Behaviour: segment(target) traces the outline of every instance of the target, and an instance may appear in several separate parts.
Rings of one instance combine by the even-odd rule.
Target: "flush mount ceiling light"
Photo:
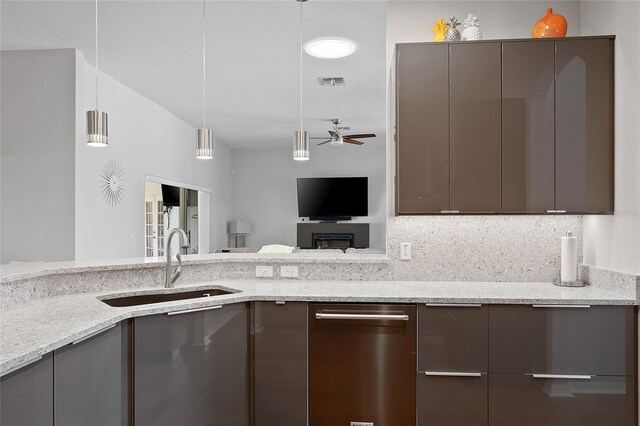
[[[308,131],[302,129],[303,87],[303,12],[302,5],[307,0],[297,0],[300,4],[300,49],[299,53],[300,63],[300,128],[294,132],[293,149],[293,159],[297,161],[306,161],[310,159],[310,137]]]
[[[98,110],[98,81],[99,77],[98,56],[98,0],[95,0],[95,66],[96,70],[95,97],[95,109],[86,112],[86,136],[87,134],[86,145],[94,147],[108,147],[108,120],[107,113]]]
[[[332,38],[326,37],[312,40],[304,44],[304,51],[311,56],[323,59],[337,59],[347,57],[354,53],[357,47],[353,41],[342,38]]]
[[[213,145],[214,143],[213,130],[206,127],[206,0],[203,0],[203,9],[202,48],[202,61],[203,65],[202,69],[203,73],[203,101],[203,124],[202,128],[197,129],[196,159],[213,159]]]

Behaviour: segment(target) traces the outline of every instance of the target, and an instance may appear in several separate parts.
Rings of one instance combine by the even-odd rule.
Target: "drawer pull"
[[[276,303],[274,304],[279,305],[284,305],[286,302],[283,300],[278,300],[274,302]]]
[[[222,305],[217,305],[215,306],[206,307],[177,311],[167,312],[167,315],[177,315],[195,312],[211,310],[220,309],[222,308]]]
[[[552,374],[532,374],[533,378],[536,379],[570,379],[585,380],[589,380],[593,377],[590,375],[574,375]]]
[[[482,304],[472,303],[464,304],[466,303],[426,303],[425,306],[428,307],[462,307],[477,308],[482,307]]]
[[[481,377],[483,373],[473,372],[443,372],[425,371],[425,376],[429,376],[450,377]]]
[[[316,319],[334,319],[357,320],[384,320],[405,321],[409,321],[409,316],[404,314],[348,314],[316,313]]]
[[[592,306],[590,305],[566,304],[563,305],[557,304],[535,304],[531,306],[534,308],[589,308]]]
[[[117,324],[113,324],[104,328],[89,334],[89,335],[85,336],[74,341],[71,343],[74,345],[78,344],[82,342],[100,334],[115,327],[116,325]]]

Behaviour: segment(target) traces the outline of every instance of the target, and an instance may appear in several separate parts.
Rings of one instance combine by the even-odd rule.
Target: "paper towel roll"
[[[572,234],[568,231],[567,236],[561,238],[561,281],[577,281],[577,238],[570,235]]]

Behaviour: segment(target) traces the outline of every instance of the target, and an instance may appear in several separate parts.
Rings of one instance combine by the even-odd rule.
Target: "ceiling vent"
[[[343,77],[320,77],[320,84],[323,86],[344,86],[345,84],[345,78]]]

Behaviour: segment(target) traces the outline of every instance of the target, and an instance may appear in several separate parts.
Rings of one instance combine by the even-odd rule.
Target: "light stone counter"
[[[37,300],[3,309],[0,315],[0,374],[127,318],[240,302],[259,301],[359,302],[368,303],[466,303],[635,305],[637,298],[596,287],[572,288],[561,288],[548,283],[502,282],[428,282],[406,281],[314,281],[289,280],[222,280],[178,286],[171,291],[193,290],[216,288],[238,290],[235,294],[124,308],[109,307],[98,299],[110,296],[122,296],[162,291],[154,288],[79,294],[60,296]]]
[[[86,273],[108,271],[121,271],[154,268],[163,268],[166,261],[164,257],[150,257],[148,258],[129,258],[87,261],[31,262],[17,262],[0,265],[0,280],[4,283],[46,276],[79,273]],[[188,255],[182,255],[183,265],[231,264],[238,263],[283,264],[327,264],[366,264],[387,263],[391,261],[385,254],[349,253],[342,254],[314,252],[303,252],[299,253],[280,254],[268,253],[261,254],[253,253],[219,253]]]

